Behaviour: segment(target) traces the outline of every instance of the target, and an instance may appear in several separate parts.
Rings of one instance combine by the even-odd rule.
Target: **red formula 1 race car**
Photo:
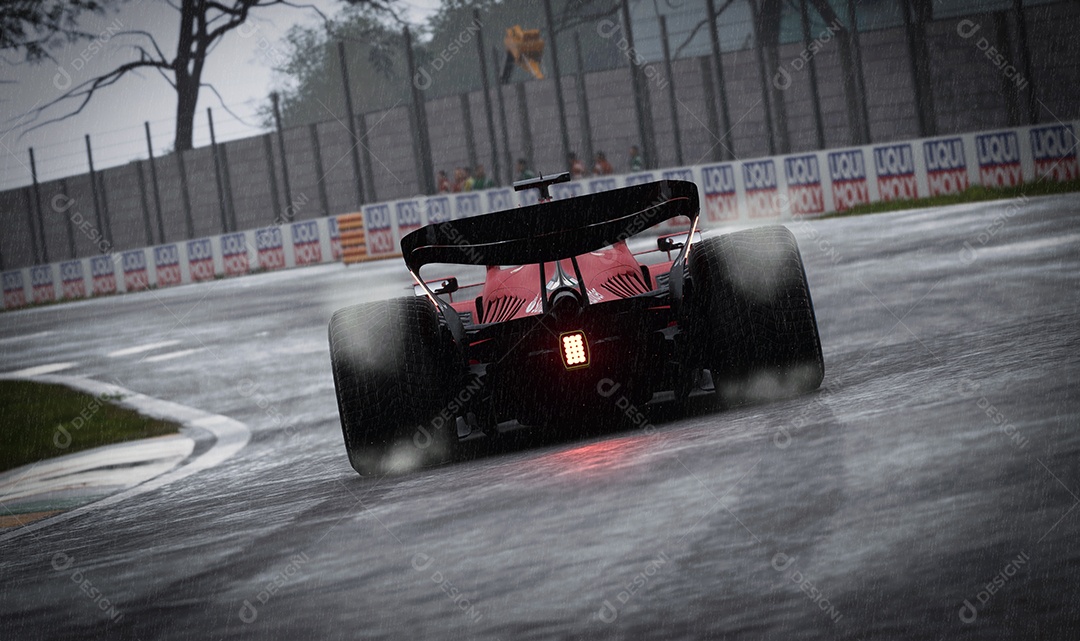
[[[331,359],[344,438],[350,463],[363,476],[450,461],[460,440],[481,433],[494,436],[508,423],[570,431],[621,411],[610,392],[617,385],[619,397],[642,408],[660,392],[682,404],[693,393],[710,393],[724,404],[803,393],[818,388],[823,376],[823,362],[815,316],[799,250],[791,233],[782,226],[761,227],[704,239],[698,233],[698,190],[693,182],[666,180],[552,202],[546,197],[548,185],[567,179],[565,174],[515,185],[542,191],[540,204],[422,227],[400,240],[405,263],[416,282],[416,296],[351,306],[335,312],[329,326]],[[677,216],[689,221],[689,232],[660,237],[654,250],[633,254],[626,241],[631,237]],[[420,268],[432,264],[485,267],[484,282],[460,288],[456,278],[423,281]]]

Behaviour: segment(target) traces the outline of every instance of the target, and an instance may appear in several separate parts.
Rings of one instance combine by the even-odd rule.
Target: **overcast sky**
[[[143,71],[99,92],[78,116],[29,132],[30,125],[17,126],[31,109],[60,95],[69,75],[73,85],[137,56],[127,44],[146,43],[144,39],[111,36],[121,30],[143,30],[153,33],[168,57],[175,55],[178,13],[161,0],[135,0],[104,16],[87,16],[79,27],[100,35],[101,46],[97,52],[85,42],[53,52],[60,65],[47,62],[34,65],[0,64],[0,79],[10,82],[0,85],[0,132],[5,132],[0,140],[0,190],[30,183],[28,147],[34,146],[39,179],[43,181],[88,171],[84,135],[92,137],[95,168],[119,165],[147,155],[142,122],[150,121],[156,155],[173,146],[176,92],[157,72]],[[211,90],[201,91],[196,117],[194,143],[197,148],[210,142],[205,108],[212,107],[218,141],[252,136],[262,131],[256,112],[280,80],[272,71],[274,57],[284,55],[283,38],[290,27],[297,24],[318,25],[318,15],[310,10],[281,7],[260,9],[243,34],[234,31],[225,37],[209,58],[203,80],[216,86],[226,104],[240,119],[228,114]],[[411,23],[420,23],[436,9],[440,0],[410,0],[396,3]],[[330,16],[344,5],[336,0],[308,0]],[[58,107],[47,114],[54,116],[66,113]]]

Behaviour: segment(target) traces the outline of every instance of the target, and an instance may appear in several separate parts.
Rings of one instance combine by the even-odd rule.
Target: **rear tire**
[[[699,366],[710,370],[718,399],[726,405],[788,397],[817,389],[823,379],[824,367],[815,315],[802,261],[794,236],[783,226],[776,225],[746,230],[704,240],[692,248],[689,265],[692,286],[687,298],[691,343],[700,356]]]
[[[463,365],[450,336],[440,327],[435,309],[426,299],[409,297],[356,305],[338,310],[331,319],[329,329],[331,360],[345,445],[353,468],[362,475],[382,474],[446,462],[452,458],[457,442],[456,420],[448,407],[450,399],[462,380]]]

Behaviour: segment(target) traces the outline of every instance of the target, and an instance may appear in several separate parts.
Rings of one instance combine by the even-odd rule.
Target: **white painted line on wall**
[[[44,375],[69,369],[78,365],[78,363],[70,362],[61,362],[42,365],[4,373],[0,376],[26,378]]]
[[[107,353],[107,357],[112,358],[124,357],[178,344],[179,340],[164,341],[135,346]]]
[[[25,525],[0,535],[0,543],[98,509],[117,504],[132,497],[149,492],[221,463],[235,454],[247,444],[250,438],[250,430],[245,424],[230,418],[136,393],[119,386],[90,379],[66,376],[50,376],[46,382],[62,384],[98,397],[105,395],[120,396],[118,404],[151,417],[176,422],[185,427],[199,428],[210,432],[215,438],[214,445],[196,459],[169,472],[136,486],[100,500],[60,514]]]
[[[201,348],[191,348],[193,349],[188,349],[165,353],[145,358],[142,362],[152,363],[165,361],[186,356],[201,350]]]

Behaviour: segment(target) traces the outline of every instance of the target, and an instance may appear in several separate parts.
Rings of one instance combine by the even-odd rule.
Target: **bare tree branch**
[[[200,87],[205,87],[212,91],[218,99],[220,105],[224,111],[243,124],[250,127],[254,127],[257,125],[253,125],[230,109],[225,103],[223,98],[216,88],[212,83],[201,83]]]
[[[62,121],[81,113],[96,92],[115,83],[128,73],[144,67],[165,67],[164,63],[148,60],[141,60],[124,64],[105,74],[83,82],[77,85],[61,96],[42,105],[33,108],[24,115],[31,115],[30,121],[35,120],[47,109],[63,102],[81,97],[82,99],[77,108],[68,113],[37,124],[20,134],[20,138],[30,132],[50,124]]]

